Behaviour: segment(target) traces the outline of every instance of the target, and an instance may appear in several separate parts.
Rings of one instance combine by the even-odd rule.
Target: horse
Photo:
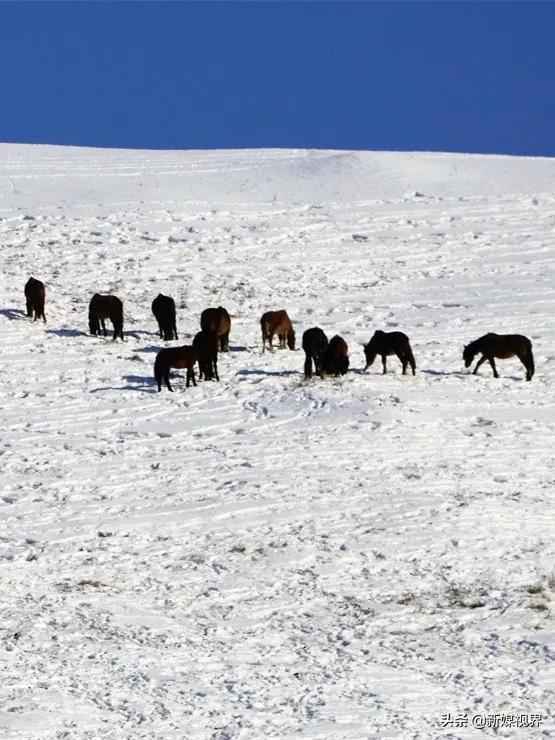
[[[158,323],[159,327],[160,337],[167,341],[178,338],[176,326],[176,309],[174,299],[169,296],[159,294],[152,302],[152,311]]]
[[[328,340],[326,335],[320,327],[313,327],[303,332],[302,343],[302,347],[305,353],[304,373],[305,379],[309,379],[313,376],[312,367],[313,361],[316,374],[322,376],[323,360],[328,344]]]
[[[163,382],[167,386],[168,390],[173,392],[169,378],[171,368],[186,368],[187,372],[186,387],[189,387],[191,379],[195,387],[196,385],[194,370],[194,365],[198,358],[196,350],[189,345],[179,347],[163,348],[156,355],[154,366],[154,376],[158,385],[158,391],[161,391]]]
[[[476,354],[481,353],[482,357],[478,361],[473,371],[475,375],[480,367],[486,360],[490,363],[495,378],[499,377],[494,360],[494,358],[505,359],[517,356],[526,369],[526,380],[530,381],[534,375],[535,367],[531,341],[525,336],[516,334],[500,335],[493,333],[487,333],[463,348],[463,358],[466,369],[470,366]]]
[[[45,323],[46,321],[44,310],[45,302],[45,287],[43,282],[31,276],[25,285],[24,291],[26,302],[26,312],[28,317],[34,316],[34,322],[41,317]]]
[[[199,369],[199,381],[204,375],[204,379],[209,380],[214,379],[219,382],[217,365],[218,339],[215,334],[202,331],[196,334],[193,340],[193,347],[197,353]]]
[[[123,341],[123,306],[122,302],[118,297],[111,295],[106,295],[94,294],[89,305],[89,330],[92,335],[100,334],[101,328],[106,338],[107,334],[105,323],[105,319],[110,319],[114,327],[113,342],[119,335]]]
[[[288,349],[295,350],[295,333],[289,317],[285,310],[279,310],[277,311],[271,311],[264,313],[260,320],[263,346],[262,350],[264,353],[266,342],[268,342],[269,350],[273,350],[272,344],[274,335],[278,335],[280,348],[284,349],[287,341]]]
[[[340,373],[342,375],[347,372],[349,365],[348,346],[344,339],[336,334],[330,341],[325,352],[323,360],[323,370],[325,374],[332,374],[337,377]]]
[[[366,345],[363,345],[366,359],[366,365],[365,370],[372,365],[378,353],[382,357],[383,374],[387,373],[386,362],[386,356],[396,355],[402,364],[402,374],[405,375],[407,370],[407,366],[410,365],[412,370],[412,374],[415,375],[416,364],[409,340],[408,336],[402,332],[385,332],[378,330]]]
[[[200,321],[201,329],[206,332],[215,334],[218,337],[220,345],[220,351],[225,352],[229,351],[229,336],[231,324],[231,320],[229,314],[226,309],[221,306],[217,308],[208,308],[202,311]]]

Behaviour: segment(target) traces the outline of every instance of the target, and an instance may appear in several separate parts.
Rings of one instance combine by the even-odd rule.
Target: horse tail
[[[159,352],[155,358],[154,369],[154,375],[158,386],[158,390],[161,391],[163,375],[164,374],[163,361],[162,363],[161,353]]]
[[[535,372],[535,365],[531,342],[530,345],[528,355],[527,380],[531,380]]]
[[[411,347],[409,342],[407,345],[407,356],[409,363],[411,366],[413,374],[415,373],[416,365],[414,355]]]
[[[98,318],[95,311],[91,308],[89,308],[89,328],[90,334],[95,335],[98,333],[100,328]]]

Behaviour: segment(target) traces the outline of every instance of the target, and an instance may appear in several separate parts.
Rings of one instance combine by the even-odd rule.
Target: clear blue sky
[[[555,3],[547,2],[203,2],[0,2],[0,141],[153,148],[308,147],[356,149],[425,150],[555,155]]]

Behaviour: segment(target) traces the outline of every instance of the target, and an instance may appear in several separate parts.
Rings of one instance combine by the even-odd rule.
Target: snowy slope
[[[555,552],[554,540],[555,334],[555,161],[459,155],[307,151],[143,152],[0,145],[0,326],[2,333],[0,444],[0,651],[0,736],[6,740],[107,739],[418,738],[540,737],[541,729],[441,727],[441,715],[542,714],[544,736],[554,736]],[[176,373],[174,394],[155,392],[152,363],[160,344],[149,305],[158,291],[172,294],[178,305],[179,344],[191,341],[203,307],[224,304],[232,314],[231,353],[220,356],[220,381],[188,389]],[[342,379],[302,380],[303,350],[260,353],[259,316],[286,307],[300,336],[314,324],[349,341],[352,371]],[[475,377],[462,367],[462,345],[488,331],[526,333],[534,343],[537,376],[528,384],[518,360],[498,361],[499,381],[485,365]],[[365,373],[361,344],[378,328],[408,332],[416,355],[418,375],[403,377],[394,357],[384,378],[378,361]],[[116,293],[125,302],[125,344],[87,335],[87,303],[94,291]],[[24,317],[23,285],[31,273],[47,283],[46,326]]]

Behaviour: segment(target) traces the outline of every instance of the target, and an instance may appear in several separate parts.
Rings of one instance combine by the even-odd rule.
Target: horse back
[[[160,368],[191,368],[197,360],[197,351],[192,345],[185,345],[184,346],[173,348],[164,348],[160,350],[156,356],[155,365]]]
[[[269,311],[264,314],[261,319],[261,327],[265,335],[276,334],[284,334],[289,333],[292,329],[292,324],[286,310],[279,310],[275,311]]]
[[[218,336],[226,334],[229,332],[231,324],[230,316],[226,309],[221,306],[217,308],[207,308],[202,312],[200,322],[202,330],[208,332],[217,334]]]
[[[94,312],[101,318],[118,318],[123,316],[123,303],[117,296],[111,295],[103,295],[96,293],[92,298],[90,304],[90,310]]]
[[[27,298],[33,299],[37,299],[44,298],[45,294],[45,287],[43,282],[31,276],[26,283],[24,289],[24,293]]]
[[[328,345],[328,340],[326,335],[322,329],[318,327],[313,327],[304,331],[302,339],[302,346],[304,351],[308,354],[319,354],[324,352]]]

